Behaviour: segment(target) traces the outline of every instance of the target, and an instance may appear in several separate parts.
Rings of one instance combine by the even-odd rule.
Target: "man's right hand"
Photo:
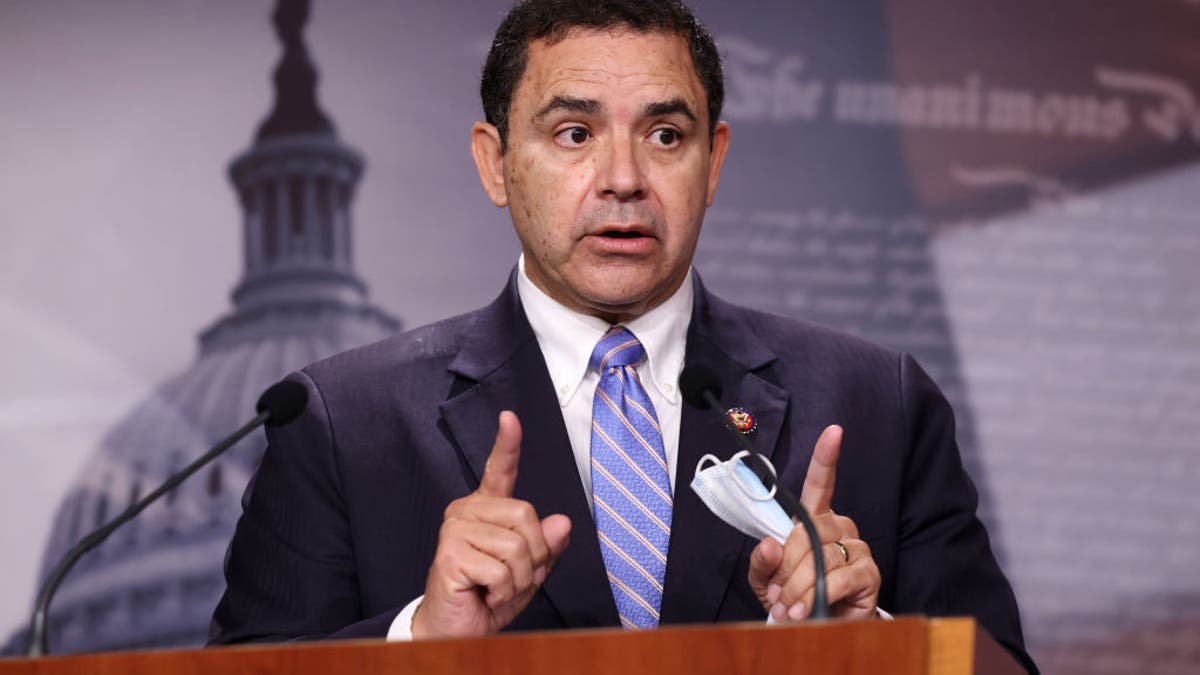
[[[412,619],[413,638],[450,637],[473,637],[496,633],[510,623],[525,608],[567,545],[572,522],[563,514],[552,515],[540,520],[530,503],[512,498],[520,457],[521,426],[515,414],[506,410],[500,414],[499,429],[478,490],[451,503],[446,509],[435,556],[427,580],[424,597]]]

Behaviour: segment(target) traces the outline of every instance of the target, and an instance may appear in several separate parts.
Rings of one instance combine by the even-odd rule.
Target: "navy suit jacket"
[[[226,561],[227,589],[213,617],[212,642],[384,636],[400,608],[423,592],[446,505],[477,488],[503,409],[514,410],[522,421],[524,436],[514,497],[530,502],[541,516],[563,513],[574,523],[569,545],[527,608],[509,628],[515,630],[618,626],[617,613],[560,409],[540,348],[522,309],[514,278],[496,301],[482,309],[332,357],[290,375],[310,392],[306,412],[287,426],[268,431],[269,446],[249,487]],[[960,462],[951,407],[913,359],[819,327],[730,305],[706,292],[698,278],[685,362],[705,364],[718,374],[727,403],[749,409],[759,421],[751,443],[776,465],[781,482],[798,495],[815,442],[827,424],[845,427],[833,507],[856,522],[883,575],[879,605],[891,612],[973,616],[1027,665],[1014,595],[993,557],[984,527],[975,515],[977,495]],[[734,451],[717,415],[685,405],[682,411],[673,519],[661,609],[661,623],[763,620],[766,614],[747,583],[748,558],[756,542],[715,518],[688,486],[699,458],[709,452],[726,458]]]

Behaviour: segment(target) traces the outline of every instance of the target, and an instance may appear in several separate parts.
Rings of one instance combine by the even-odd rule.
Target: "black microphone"
[[[198,459],[170,477],[159,487],[132,505],[111,521],[87,535],[65,554],[49,576],[38,596],[31,619],[27,657],[47,656],[47,614],[50,603],[57,589],[67,574],[81,557],[102,543],[118,528],[135,517],[152,503],[178,485],[261,425],[280,426],[288,423],[300,415],[307,403],[308,395],[305,386],[293,381],[281,381],[271,386],[261,395],[256,405],[257,416],[219,443]]]
[[[769,460],[756,451],[745,436],[733,424],[725,412],[728,408],[721,401],[722,387],[716,374],[704,365],[692,364],[684,367],[679,378],[679,388],[686,402],[700,409],[710,409],[721,418],[723,426],[737,439],[737,445],[759,461],[747,463],[768,489],[774,488],[775,499],[788,514],[800,521],[806,532],[812,548],[815,571],[814,605],[810,617],[816,619],[828,619],[830,615],[826,585],[823,549],[813,521],[807,511],[791,493],[779,484],[772,473],[763,468],[769,464]]]

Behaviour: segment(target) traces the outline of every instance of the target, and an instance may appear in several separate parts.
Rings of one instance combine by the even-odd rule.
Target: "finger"
[[[830,511],[835,483],[836,468],[843,432],[839,425],[831,425],[823,431],[816,444],[805,479],[800,498],[801,503],[813,517]]]
[[[813,558],[810,551],[800,562],[790,576],[778,582],[782,589],[778,600],[789,607],[797,603],[802,603],[810,607],[812,600],[812,594],[815,588],[816,572]],[[821,547],[826,578],[835,570],[848,565],[846,558],[836,543],[830,542]],[[848,543],[843,543],[849,553],[852,545]]]
[[[874,616],[878,601],[878,595],[881,582],[878,567],[870,557],[856,560],[854,564],[839,569],[836,574],[831,574],[827,581],[827,591],[836,616],[845,617],[866,618]]]
[[[510,568],[500,560],[475,548],[464,538],[457,538],[450,532],[449,539],[439,546],[433,569],[439,571],[436,575],[431,571],[431,582],[434,578],[443,580],[445,587],[443,591],[450,594],[474,590],[481,586],[486,589],[486,601],[490,608],[516,595]]]
[[[811,543],[808,537],[807,531],[802,525],[793,528],[785,542],[783,558],[773,577],[773,582],[781,586],[791,577],[809,554],[811,549]],[[823,515],[812,518],[820,543],[831,543],[841,538],[841,533],[832,513],[828,512]]]
[[[521,612],[544,582],[553,566],[568,544],[572,521],[563,514],[555,514],[540,521],[544,537],[549,547],[549,557],[547,561],[533,570],[533,584],[520,591],[508,602],[491,606],[499,620],[500,625],[507,625]]]
[[[748,580],[752,589],[761,601],[766,600],[771,581],[784,557],[784,546],[770,536],[762,540],[752,552],[748,576]],[[764,602],[764,606],[770,604]]]
[[[771,581],[776,585],[782,587],[794,576],[798,565],[808,555],[811,545],[805,528],[801,526],[795,526],[789,534],[783,547],[783,555],[780,563],[776,569]]]
[[[534,567],[545,565],[550,553],[536,511],[529,502],[508,498],[490,497],[476,493],[455,501],[448,506],[445,513],[446,520],[457,519],[491,524],[514,531],[526,540]]]
[[[517,416],[510,411],[502,411],[499,417],[499,426],[494,444],[485,466],[483,474],[477,494],[495,497],[511,497],[517,477],[518,464],[520,455],[521,427]]]
[[[516,596],[517,590],[509,568],[501,562],[486,554],[476,551],[477,558],[473,558],[469,561],[472,566],[467,572],[478,585],[485,588],[484,600],[489,608],[494,608],[507,602]]]
[[[838,539],[848,540],[851,539],[859,539],[859,531],[855,522],[850,517],[839,515],[835,515],[834,519],[839,533]]]
[[[827,601],[832,605],[845,599],[850,591],[846,585],[849,580],[859,573],[847,573],[850,568],[867,566],[875,567],[867,544],[859,540],[842,541],[849,554],[849,563],[835,544],[828,544],[822,547],[826,572],[826,589]],[[789,618],[798,620],[810,614],[815,600],[815,570],[810,555],[802,563],[795,574],[783,587],[779,600],[789,610]],[[841,585],[836,594],[833,586],[835,580]],[[874,590],[878,590],[877,583]]]
[[[568,544],[572,527],[571,521],[567,516],[560,514],[554,514],[543,519],[540,524],[543,538],[548,548],[548,559],[544,565],[548,571],[565,550]]]
[[[505,564],[509,569],[514,594],[520,594],[535,584],[535,569],[527,541],[514,531],[486,523],[468,522],[462,521],[454,535],[462,538],[473,548]],[[499,600],[506,601],[513,596],[508,596]]]

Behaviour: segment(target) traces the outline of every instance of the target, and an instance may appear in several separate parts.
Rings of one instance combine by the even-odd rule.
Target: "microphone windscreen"
[[[295,381],[285,380],[277,383],[268,388],[260,397],[256,405],[256,410],[260,413],[266,412],[270,415],[266,422],[266,426],[280,426],[288,423],[300,415],[305,408],[308,400],[307,388]]]
[[[719,379],[712,370],[702,364],[692,364],[684,367],[679,378],[679,388],[685,400],[693,406],[704,409],[709,407],[704,395],[706,391],[711,393],[713,397],[719,400],[722,394],[722,389]]]

